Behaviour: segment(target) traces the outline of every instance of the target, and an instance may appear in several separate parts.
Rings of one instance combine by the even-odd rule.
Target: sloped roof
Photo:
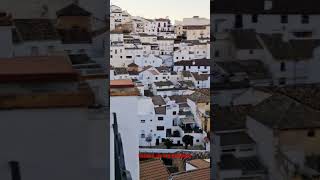
[[[140,161],[140,180],[168,180],[169,174],[169,172],[163,163],[162,160],[158,159],[154,159],[150,160]]]
[[[210,163],[207,161],[203,159],[194,159],[189,161],[188,162],[188,163],[197,168],[206,168],[210,167]]]
[[[273,94],[272,96],[266,99],[259,104],[255,106],[249,114],[249,116],[259,122],[272,129],[288,130],[293,129],[301,129],[316,128],[320,128],[320,111],[315,110],[292,99],[284,95],[277,94]]]
[[[58,17],[63,16],[89,16],[92,14],[78,5],[74,3],[73,3],[69,5],[56,12],[56,14]]]
[[[210,180],[210,168],[200,168],[202,169],[198,169],[184,172],[173,174],[171,175],[172,179],[173,180],[201,180]]]

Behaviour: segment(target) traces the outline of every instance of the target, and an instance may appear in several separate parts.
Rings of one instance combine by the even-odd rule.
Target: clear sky
[[[210,18],[210,0],[111,0],[111,5],[116,5],[120,7],[124,10],[127,10],[131,15],[136,16],[141,16],[147,18],[164,18],[168,15],[171,20],[181,20],[188,17],[198,16],[208,18]]]

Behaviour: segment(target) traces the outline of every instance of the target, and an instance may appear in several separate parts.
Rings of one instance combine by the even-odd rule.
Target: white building
[[[95,106],[99,104],[103,106],[107,105],[106,100],[107,94],[105,93],[101,96],[95,93],[88,83],[78,81],[79,76],[66,57],[56,56],[45,57],[20,57],[0,59],[2,92],[1,98],[3,103],[0,108],[2,119],[1,140],[3,144],[2,153],[0,160],[3,164],[0,171],[0,179],[7,180],[12,180],[11,172],[15,172],[15,175],[27,180],[43,178],[44,177],[49,180],[60,179],[89,179],[93,177],[96,179],[104,179],[108,178],[105,173],[108,168],[106,162],[108,158],[106,146],[107,136],[102,136],[102,134],[108,134],[105,128],[107,116],[105,113],[106,109]],[[100,97],[100,101],[96,101],[94,96]],[[71,128],[74,133],[69,133]],[[100,83],[100,88],[104,89]],[[3,94],[12,94],[8,96]],[[46,75],[48,72],[50,76]]]
[[[176,72],[188,71],[193,72],[197,72],[207,74],[211,73],[210,72],[210,68],[211,60],[207,59],[197,59],[195,60],[182,61],[176,62],[174,64],[173,70]]]
[[[148,55],[144,55],[141,57],[136,57],[134,61],[135,65],[136,64],[140,67],[152,66],[153,67],[159,67],[163,65],[163,60],[158,56],[152,55],[154,54],[150,54]]]
[[[134,85],[131,80],[112,80],[110,86],[110,149],[110,164],[111,174],[110,179],[115,179],[115,175],[113,170],[115,169],[114,153],[114,139],[115,141],[114,133],[112,125],[114,123],[114,119],[113,113],[115,113],[117,119],[118,125],[118,129],[121,136],[126,166],[127,170],[130,171],[131,176],[133,180],[139,180],[139,156],[138,158],[139,150],[139,129],[140,129],[138,121],[139,121],[138,110],[138,103],[140,94],[138,89]]]

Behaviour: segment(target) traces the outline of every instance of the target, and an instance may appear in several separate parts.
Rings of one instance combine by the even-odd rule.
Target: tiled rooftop
[[[203,169],[198,169],[184,172],[173,174],[171,175],[172,179],[173,180],[205,180],[210,180],[210,168],[201,168]]]
[[[140,180],[168,180],[169,174],[169,172],[162,161],[162,160],[157,159],[154,159],[150,160],[140,161]]]

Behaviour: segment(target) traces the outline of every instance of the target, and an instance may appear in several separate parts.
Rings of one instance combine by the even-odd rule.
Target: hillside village
[[[147,19],[143,17],[135,16],[113,4],[110,9],[110,64],[111,112],[116,112],[117,119],[122,136],[125,156],[130,159],[130,163],[127,167],[134,179],[140,176],[141,179],[155,179],[147,168],[158,167],[164,167],[162,173],[165,179],[178,179],[182,177],[192,177],[197,174],[207,174],[206,178],[210,179],[209,168],[209,160],[210,142],[209,138],[210,126],[210,67],[212,63],[210,59],[210,20],[196,16],[173,22],[167,17],[163,18]],[[176,159],[145,160],[131,157],[139,153],[195,153],[194,159],[202,164],[201,169],[180,160]],[[200,157],[196,154],[208,154]]]

